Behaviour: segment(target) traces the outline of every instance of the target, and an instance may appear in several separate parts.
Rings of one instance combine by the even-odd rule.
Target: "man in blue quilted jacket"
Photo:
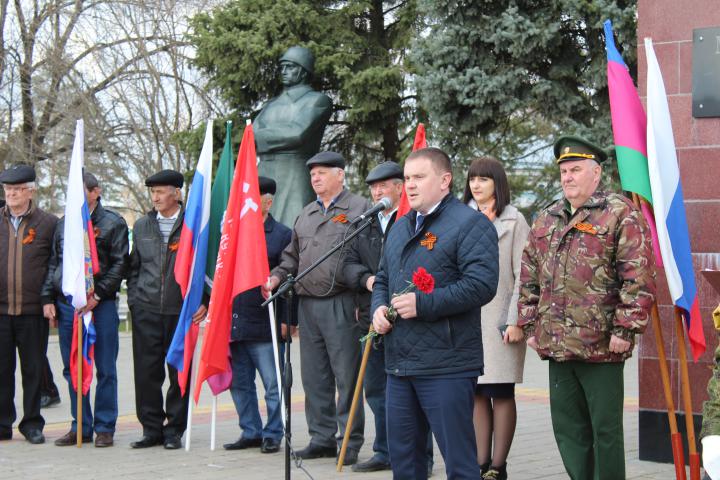
[[[387,379],[387,420],[389,449],[394,480],[427,479],[425,444],[428,428],[432,429],[444,459],[448,479],[480,479],[472,421],[473,399],[476,377],[483,374],[483,359],[480,308],[495,296],[498,278],[497,232],[488,218],[464,205],[451,194],[452,176],[450,160],[446,153],[436,148],[426,148],[414,152],[407,158],[404,169],[405,187],[412,210],[397,221],[390,232],[375,281],[372,298],[373,324],[375,331],[384,335]],[[415,289],[402,295],[393,295],[405,290],[413,275],[421,266],[434,277],[434,289],[428,294]],[[398,313],[394,320],[388,313],[390,307]]]

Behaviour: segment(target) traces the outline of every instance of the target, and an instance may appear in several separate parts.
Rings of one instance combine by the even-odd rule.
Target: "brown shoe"
[[[77,433],[73,431],[70,431],[63,436],[55,440],[54,443],[57,446],[73,446],[77,444]],[[82,436],[83,443],[92,443],[92,436]]]
[[[113,446],[114,443],[113,438],[113,434],[109,432],[97,432],[95,440],[95,447],[101,448]]]

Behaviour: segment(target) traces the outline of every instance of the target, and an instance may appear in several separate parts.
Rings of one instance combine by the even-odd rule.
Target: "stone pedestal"
[[[695,427],[698,436],[703,402],[707,397],[706,386],[711,373],[712,356],[718,340],[712,322],[711,314],[720,298],[698,272],[704,268],[720,269],[720,118],[705,118],[697,119],[692,117],[692,73],[693,29],[720,26],[720,10],[717,0],[638,0],[638,47],[640,96],[645,98],[647,69],[643,39],[651,36],[664,79],[673,126],[694,260],[704,330],[708,348],[696,364],[689,358],[689,370]],[[668,423],[654,335],[651,325],[640,340],[639,357],[640,459],[672,463]],[[680,380],[677,341],[675,331],[672,303],[663,272],[658,270],[658,303],[675,404],[679,412],[685,412],[679,387]],[[685,432],[685,416],[677,415],[679,430]]]

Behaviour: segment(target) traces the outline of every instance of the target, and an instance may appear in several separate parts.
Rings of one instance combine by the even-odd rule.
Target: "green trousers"
[[[625,480],[625,459],[623,429],[623,408],[624,390],[623,363],[556,362],[551,360],[549,364],[550,398],[552,423],[555,437],[566,471],[572,480]]]

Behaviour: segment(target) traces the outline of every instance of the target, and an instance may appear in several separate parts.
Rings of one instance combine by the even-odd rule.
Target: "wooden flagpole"
[[[82,370],[83,362],[83,343],[82,338],[83,328],[82,317],[75,310],[75,319],[77,323],[77,377],[76,400],[76,443],[78,448],[82,447],[83,430],[82,425],[82,416],[83,382]]]
[[[691,395],[689,381],[689,377],[683,320],[681,312],[678,307],[674,307],[674,312],[676,332],[678,347],[678,355],[680,363],[681,383],[681,387],[685,416],[687,437],[690,465],[690,476],[691,480],[700,480],[700,457],[697,451],[694,427]]]
[[[673,461],[675,468],[676,480],[686,480],[686,475],[685,464],[681,433],[678,431],[676,413],[671,387],[670,375],[668,370],[666,353],[664,347],[664,341],[658,312],[657,303],[654,301],[651,310],[651,316],[653,328],[659,360],[660,370],[670,429],[670,437],[673,457]],[[641,208],[641,200],[638,194],[632,193],[633,202],[638,209]]]
[[[357,380],[349,414],[345,429],[343,441],[337,462],[337,472],[342,472],[343,465],[352,426],[364,380],[365,372],[372,344],[372,337],[368,337],[366,340],[360,368]],[[374,331],[372,323],[367,334],[370,334]]]

